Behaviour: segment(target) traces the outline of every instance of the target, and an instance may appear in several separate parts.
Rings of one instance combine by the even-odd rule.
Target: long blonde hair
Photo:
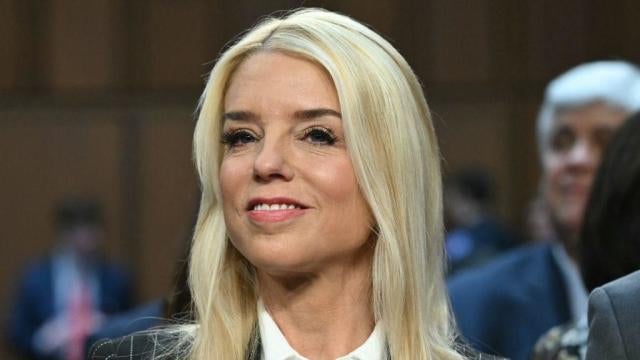
[[[181,328],[190,343],[190,358],[195,360],[214,359],[245,359],[248,351],[255,351],[257,298],[253,268],[229,242],[223,217],[218,172],[222,157],[221,134],[224,95],[229,81],[239,63],[252,54],[261,51],[278,51],[309,59],[325,69],[334,82],[340,103],[347,145],[361,190],[375,218],[377,237],[372,268],[372,302],[376,321],[383,320],[390,354],[392,359],[463,359],[455,349],[453,328],[444,285],[444,265],[440,157],[429,110],[419,82],[407,62],[387,41],[370,29],[348,17],[320,9],[301,9],[280,18],[269,17],[244,35],[221,55],[210,75],[199,105],[199,114],[194,137],[194,154],[202,189],[202,198],[191,255],[190,282],[197,324]]]

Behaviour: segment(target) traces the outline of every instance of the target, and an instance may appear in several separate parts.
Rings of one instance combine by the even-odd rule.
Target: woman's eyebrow
[[[341,113],[332,109],[326,108],[318,108],[314,109],[300,110],[293,113],[294,118],[301,120],[309,120],[325,116],[333,116],[341,119]],[[257,119],[260,117],[258,115],[250,111],[231,111],[223,113],[223,120],[240,121],[252,121]]]
[[[296,111],[294,114],[294,117],[301,120],[308,120],[320,117],[327,116],[333,116],[341,119],[341,113],[332,109],[326,108],[319,108],[315,109],[312,109]]]
[[[224,113],[223,118],[225,120],[245,121],[254,120],[258,117],[256,114],[249,111],[232,111]]]

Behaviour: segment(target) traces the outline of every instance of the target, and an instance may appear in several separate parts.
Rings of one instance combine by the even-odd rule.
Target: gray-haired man
[[[548,85],[538,120],[538,143],[543,172],[542,183],[545,199],[557,237],[547,244],[525,247],[506,254],[488,265],[456,276],[450,280],[449,287],[453,308],[462,334],[470,343],[481,351],[490,352],[518,360],[528,358],[536,341],[545,331],[554,326],[582,316],[587,309],[587,294],[576,266],[574,256],[576,241],[582,222],[582,216],[593,178],[599,164],[602,151],[611,136],[629,114],[640,109],[640,91],[636,91],[640,85],[640,71],[633,65],[620,61],[606,61],[581,65],[561,75]]]

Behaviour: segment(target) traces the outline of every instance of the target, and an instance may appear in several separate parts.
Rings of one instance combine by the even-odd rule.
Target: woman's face
[[[224,101],[224,119],[223,140],[225,151],[220,170],[220,180],[225,221],[233,245],[259,270],[280,274],[313,272],[334,265],[349,263],[368,251],[372,217],[358,186],[346,145],[339,101],[332,80],[322,68],[310,61],[276,52],[261,52],[251,56],[240,64],[230,80]]]

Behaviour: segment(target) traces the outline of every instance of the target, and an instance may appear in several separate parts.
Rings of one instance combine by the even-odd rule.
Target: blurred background
[[[606,1],[589,0],[539,1],[485,0],[270,1],[260,0],[0,0],[0,305],[5,325],[17,288],[16,283],[26,266],[55,247],[54,206],[60,198],[71,195],[97,199],[102,205],[105,256],[127,270],[133,279],[135,305],[169,293],[176,269],[176,262],[192,229],[199,196],[191,154],[191,138],[194,125],[194,110],[207,73],[219,52],[229,40],[270,12],[302,6],[319,6],[344,13],[366,23],[389,39],[406,58],[422,81],[433,114],[444,159],[445,177],[467,168],[482,169],[492,181],[491,213],[523,242],[528,238],[526,214],[537,191],[539,168],[535,143],[535,120],[545,84],[556,75],[582,62],[603,59],[624,59],[640,62],[640,3],[634,0]],[[14,359],[4,343],[0,348],[1,359]]]

